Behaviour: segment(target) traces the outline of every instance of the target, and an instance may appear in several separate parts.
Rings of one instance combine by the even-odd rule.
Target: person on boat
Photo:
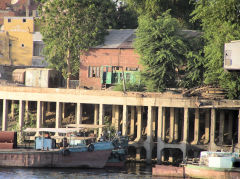
[[[99,139],[99,142],[107,141],[106,140],[105,132],[103,135],[102,133]]]
[[[94,133],[92,131],[89,135],[90,138],[91,136],[90,143],[94,143],[96,141],[96,137]]]
[[[65,136],[60,143],[59,146],[60,144],[60,148],[63,147],[64,148],[68,146],[69,145],[67,141],[67,138]]]
[[[103,142],[104,141],[103,136],[101,133],[99,140],[99,142]]]

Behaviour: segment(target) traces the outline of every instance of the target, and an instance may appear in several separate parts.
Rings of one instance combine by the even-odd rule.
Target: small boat
[[[111,141],[114,147],[114,148],[111,153],[105,166],[108,167],[124,167],[126,161],[126,157],[128,148],[128,137],[123,136],[122,137],[121,132],[116,133],[114,137],[112,139],[111,136],[110,131],[108,131],[109,136],[105,136],[105,134],[104,134],[99,138],[99,142],[101,145],[101,142],[109,142]],[[84,131],[91,129],[96,129],[106,127],[106,125],[100,125],[82,124],[70,124],[65,127],[70,128],[72,127],[77,128],[83,128],[86,130]],[[84,139],[86,140],[71,140],[71,142],[75,143],[79,143],[79,144],[85,141],[89,141],[88,140]],[[94,137],[90,138],[90,140],[96,140]]]
[[[3,167],[52,167],[61,168],[76,167],[99,168],[103,168],[105,165],[114,147],[111,142],[95,142],[88,144],[81,143],[80,145],[76,145],[72,146],[66,145],[67,141],[65,137],[59,135],[59,138],[63,138],[62,145],[57,149],[55,141],[57,137],[55,139],[41,136],[42,137],[36,137],[35,142],[35,149],[0,149],[0,166]],[[80,127],[76,128],[27,128],[24,132],[50,132],[68,134],[68,133],[77,132],[83,128]],[[82,141],[86,137],[78,137],[73,140]]]
[[[199,178],[218,179],[233,179],[240,178],[240,162],[239,153],[225,152],[218,152],[202,151],[200,155],[200,159],[199,164],[196,165],[188,164],[184,166],[185,170],[185,175],[186,175],[193,178]]]
[[[159,165],[155,165],[155,166],[152,171],[154,176],[175,177],[185,177],[196,178],[217,179],[235,179],[240,178],[240,162],[239,153],[223,152],[217,152],[203,151],[200,156],[200,160],[198,164],[184,164],[180,167],[169,166]]]
[[[107,167],[124,167],[126,160],[127,151],[128,147],[128,137],[121,136],[117,136],[112,140],[113,146],[114,144],[114,149],[113,149],[109,158],[106,164]]]

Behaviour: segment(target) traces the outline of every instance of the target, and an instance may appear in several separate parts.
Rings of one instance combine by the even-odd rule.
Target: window
[[[33,45],[33,56],[43,56],[43,52],[44,44],[41,42],[35,41]]]
[[[119,66],[115,66],[114,65],[113,70],[117,71],[121,69],[120,68]]]
[[[138,71],[138,68],[136,67],[126,67],[126,71]]]
[[[88,77],[93,78],[91,77],[99,78],[100,76],[100,67],[90,66],[89,65],[88,72]]]
[[[126,73],[126,82],[130,82],[131,74],[130,73]]]
[[[23,20],[23,23],[27,22],[26,21],[25,17]]]
[[[11,19],[8,19],[9,24],[11,21]]]

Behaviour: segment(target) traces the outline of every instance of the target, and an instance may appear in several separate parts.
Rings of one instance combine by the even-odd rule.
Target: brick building
[[[95,47],[90,49],[85,55],[80,57],[80,68],[79,75],[80,87],[85,87],[95,89],[102,89],[103,87],[110,86],[113,84],[117,83],[122,79],[115,79],[118,77],[122,78],[122,74],[124,74],[127,81],[132,79],[131,73],[139,70],[140,66],[138,62],[139,55],[135,53],[132,44],[135,37],[135,30],[133,29],[115,30],[111,29],[113,30],[109,30],[109,34],[105,37],[104,44]],[[110,74],[112,76],[107,76]]]

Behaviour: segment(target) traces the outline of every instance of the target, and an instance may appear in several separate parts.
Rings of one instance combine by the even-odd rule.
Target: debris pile
[[[213,100],[216,99],[225,99],[226,97],[226,91],[224,89],[216,87],[210,86],[205,86],[203,87],[193,88],[183,92],[183,96],[188,97],[196,96],[200,98],[213,99]]]

